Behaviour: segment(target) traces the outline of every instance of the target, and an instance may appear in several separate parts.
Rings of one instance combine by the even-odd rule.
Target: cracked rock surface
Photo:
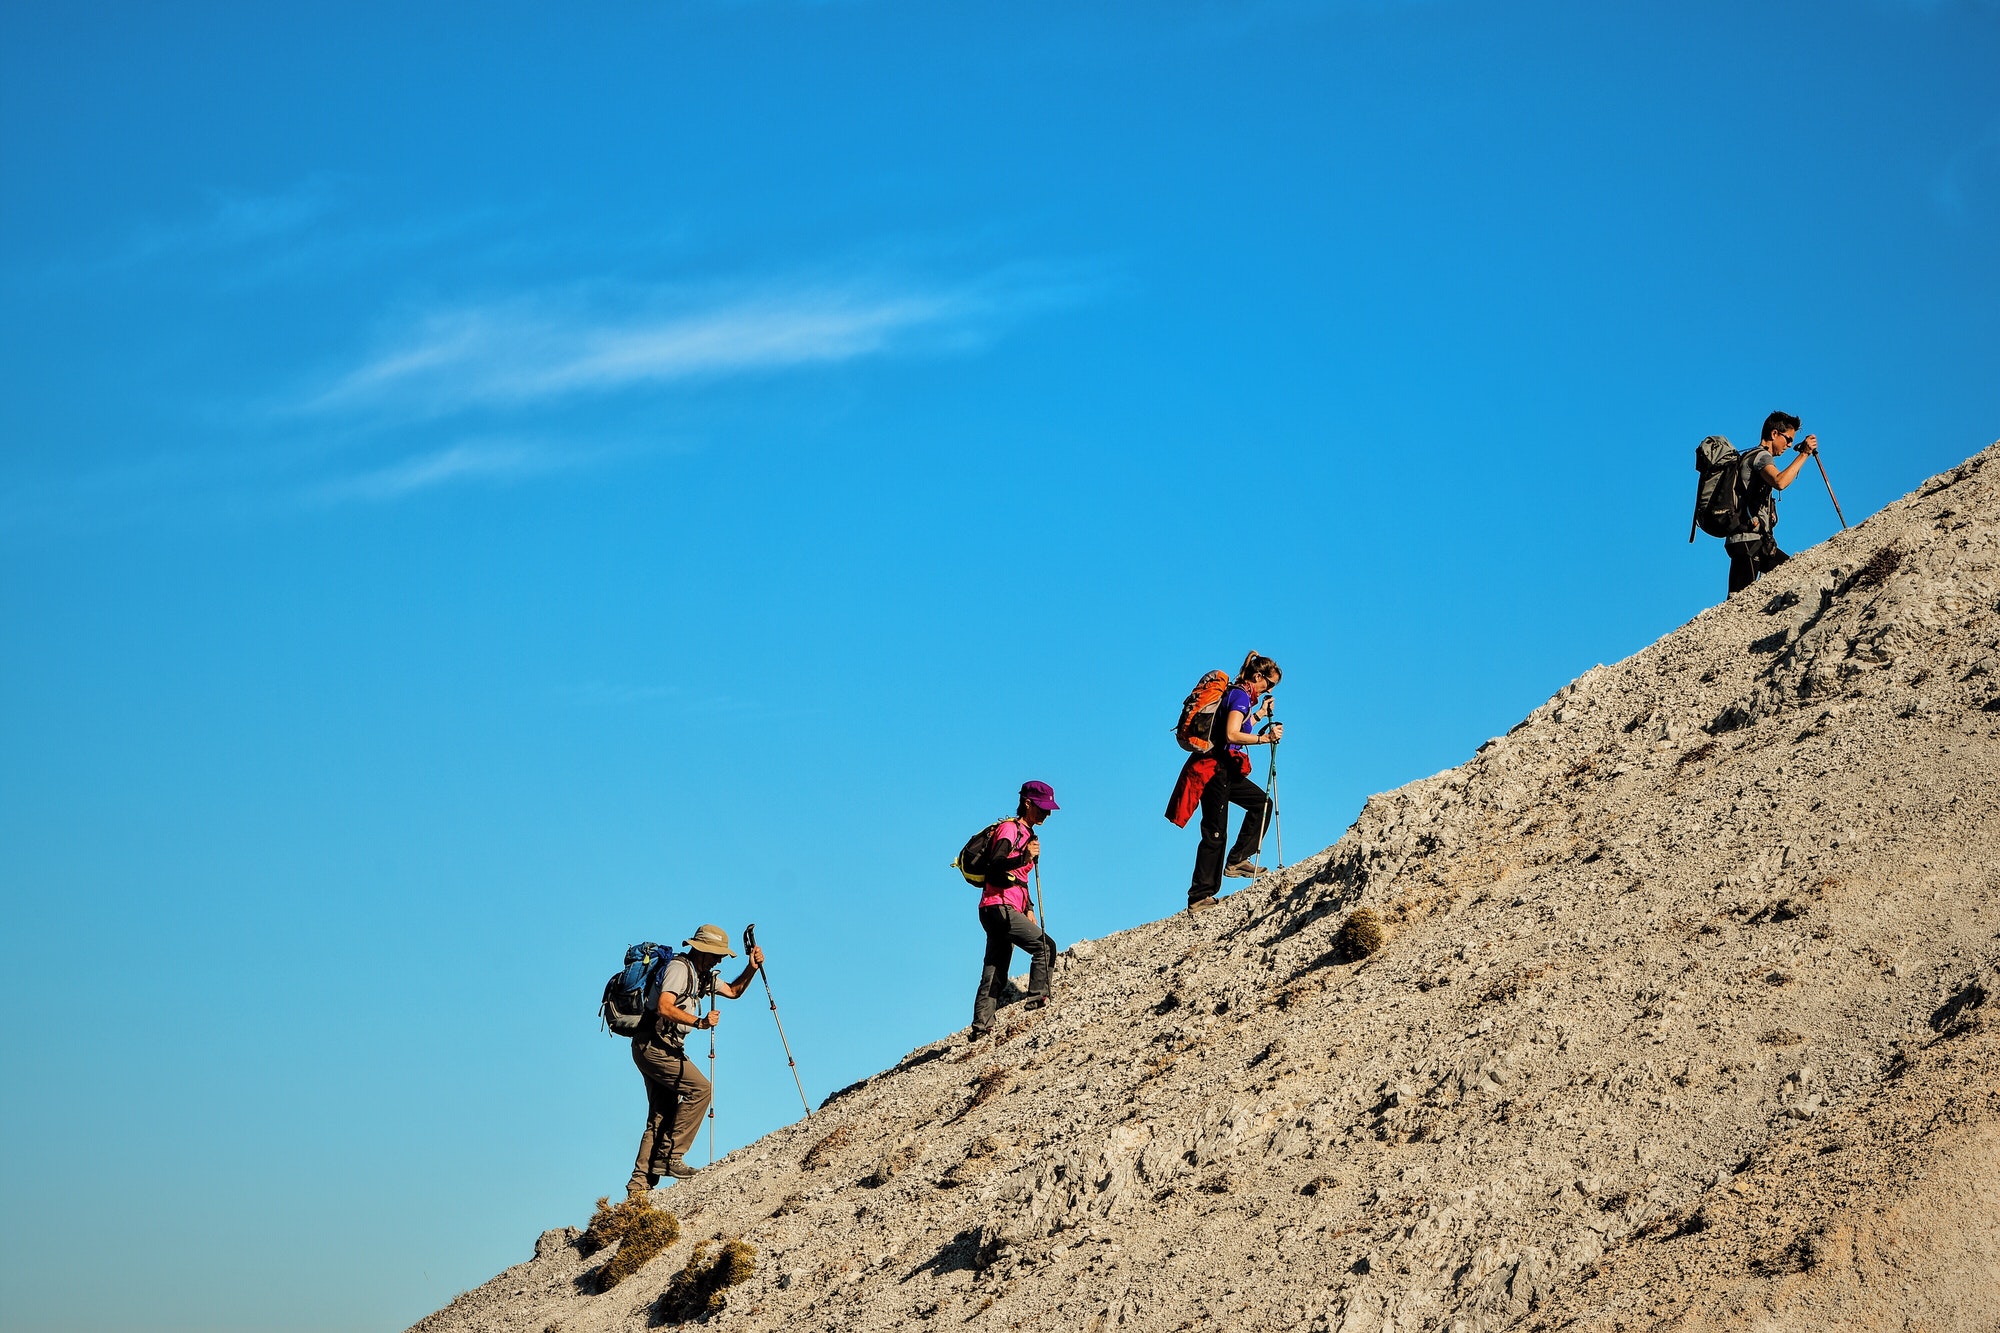
[[[708,1322],[746,1330],[1002,1329],[1395,1331],[2000,1328],[2000,773],[2000,444],[1620,663],[1588,672],[1459,767],[1372,798],[1338,844],[1191,917],[1182,914],[1070,948],[1059,961],[1057,1004],[1029,1015],[1006,1009],[991,1039],[951,1035],[654,1199],[682,1217],[682,1239],[615,1290],[596,1295],[573,1228],[544,1233],[529,1259],[417,1324],[417,1330],[595,1333],[655,1326],[660,1293],[700,1240],[740,1236],[758,1249],[757,1270]],[[1387,943],[1359,960],[1333,941],[1347,913],[1364,904],[1381,915]]]

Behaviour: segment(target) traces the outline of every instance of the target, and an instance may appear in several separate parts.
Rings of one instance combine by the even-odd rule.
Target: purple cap
[[[1038,781],[1029,781],[1022,786],[1020,793],[1021,799],[1044,811],[1053,811],[1060,808],[1055,801],[1053,790],[1048,784]]]

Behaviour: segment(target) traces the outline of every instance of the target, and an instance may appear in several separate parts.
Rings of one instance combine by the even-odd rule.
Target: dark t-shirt
[[[1775,458],[1769,449],[1761,444],[1746,454],[1740,465],[1743,469],[1742,512],[1745,522],[1744,530],[1726,539],[1730,542],[1753,542],[1773,534],[1777,520],[1776,494],[1764,468],[1775,466]]]
[[[1245,746],[1226,743],[1228,715],[1233,711],[1242,712],[1246,727],[1250,716],[1256,706],[1248,691],[1233,683],[1225,692],[1217,706],[1211,728],[1210,738],[1215,752],[1241,756],[1245,755]]]

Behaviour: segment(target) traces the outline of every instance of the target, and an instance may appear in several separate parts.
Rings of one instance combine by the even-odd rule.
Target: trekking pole
[[[1045,907],[1043,901],[1039,873],[1039,865],[1038,860],[1034,868],[1035,892],[1037,912],[1040,919],[1039,923],[1044,934],[1047,935],[1047,923]]]
[[[1274,741],[1270,749],[1267,791],[1271,807],[1271,820],[1277,855],[1277,868],[1281,870],[1284,865],[1282,850],[1282,831],[1281,810],[1278,794],[1278,774],[1276,762],[1279,742]]]
[[[803,1089],[796,1065],[788,1044],[769,981],[766,967],[760,965],[758,971],[767,993],[767,999],[792,1073],[806,1114],[809,1118],[812,1111]],[[745,927],[744,936],[747,948],[756,948],[753,923]]]
[[[709,1165],[713,1166],[715,1153],[715,1107],[713,1093],[716,1052],[714,1027],[709,1028],[709,1052],[708,1057],[711,1094],[711,1103],[707,1113],[709,1137]],[[711,1014],[719,1002],[718,997],[711,995],[709,998]]]
[[[1278,799],[1278,772],[1276,762],[1279,742],[1273,740],[1270,749],[1266,793],[1269,803],[1267,830],[1274,832],[1278,869],[1283,869],[1281,814]],[[1277,722],[1267,700],[1265,716],[1269,719],[1262,730],[1265,734]]]
[[[1813,456],[1825,484],[1839,520],[1844,531],[1849,529],[1835,495],[1823,463],[1820,459],[1817,447],[1813,452]]]

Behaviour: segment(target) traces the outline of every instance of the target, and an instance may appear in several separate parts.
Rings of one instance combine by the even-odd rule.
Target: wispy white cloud
[[[0,279],[12,284],[64,286],[103,280],[107,274],[165,282],[212,294],[227,294],[279,282],[334,280],[365,269],[389,256],[450,246],[455,257],[464,258],[470,237],[476,237],[494,221],[488,212],[476,209],[439,216],[407,218],[388,223],[368,223],[357,217],[357,181],[319,172],[278,191],[262,192],[220,188],[207,191],[198,207],[175,219],[143,221],[110,238],[53,259],[16,262],[0,271]],[[485,260],[521,249],[518,239],[488,237],[470,251]]]
[[[593,465],[632,451],[601,447],[564,449],[540,440],[465,440],[441,449],[418,453],[389,464],[357,472],[314,487],[310,496],[323,502],[399,500],[425,491],[466,483],[504,483]]]
[[[306,411],[388,412],[395,415],[434,416],[475,409],[503,409],[564,398],[709,378],[839,363],[901,351],[970,348],[1028,309],[1073,299],[1076,282],[1014,273],[951,288],[881,283],[811,284],[699,301],[675,291],[595,289],[537,293],[502,302],[427,310],[404,322],[374,353],[307,400]]]
[[[683,699],[687,693],[685,687],[678,685],[635,685],[592,680],[579,685],[562,687],[556,693],[566,701],[579,706],[612,706]]]

